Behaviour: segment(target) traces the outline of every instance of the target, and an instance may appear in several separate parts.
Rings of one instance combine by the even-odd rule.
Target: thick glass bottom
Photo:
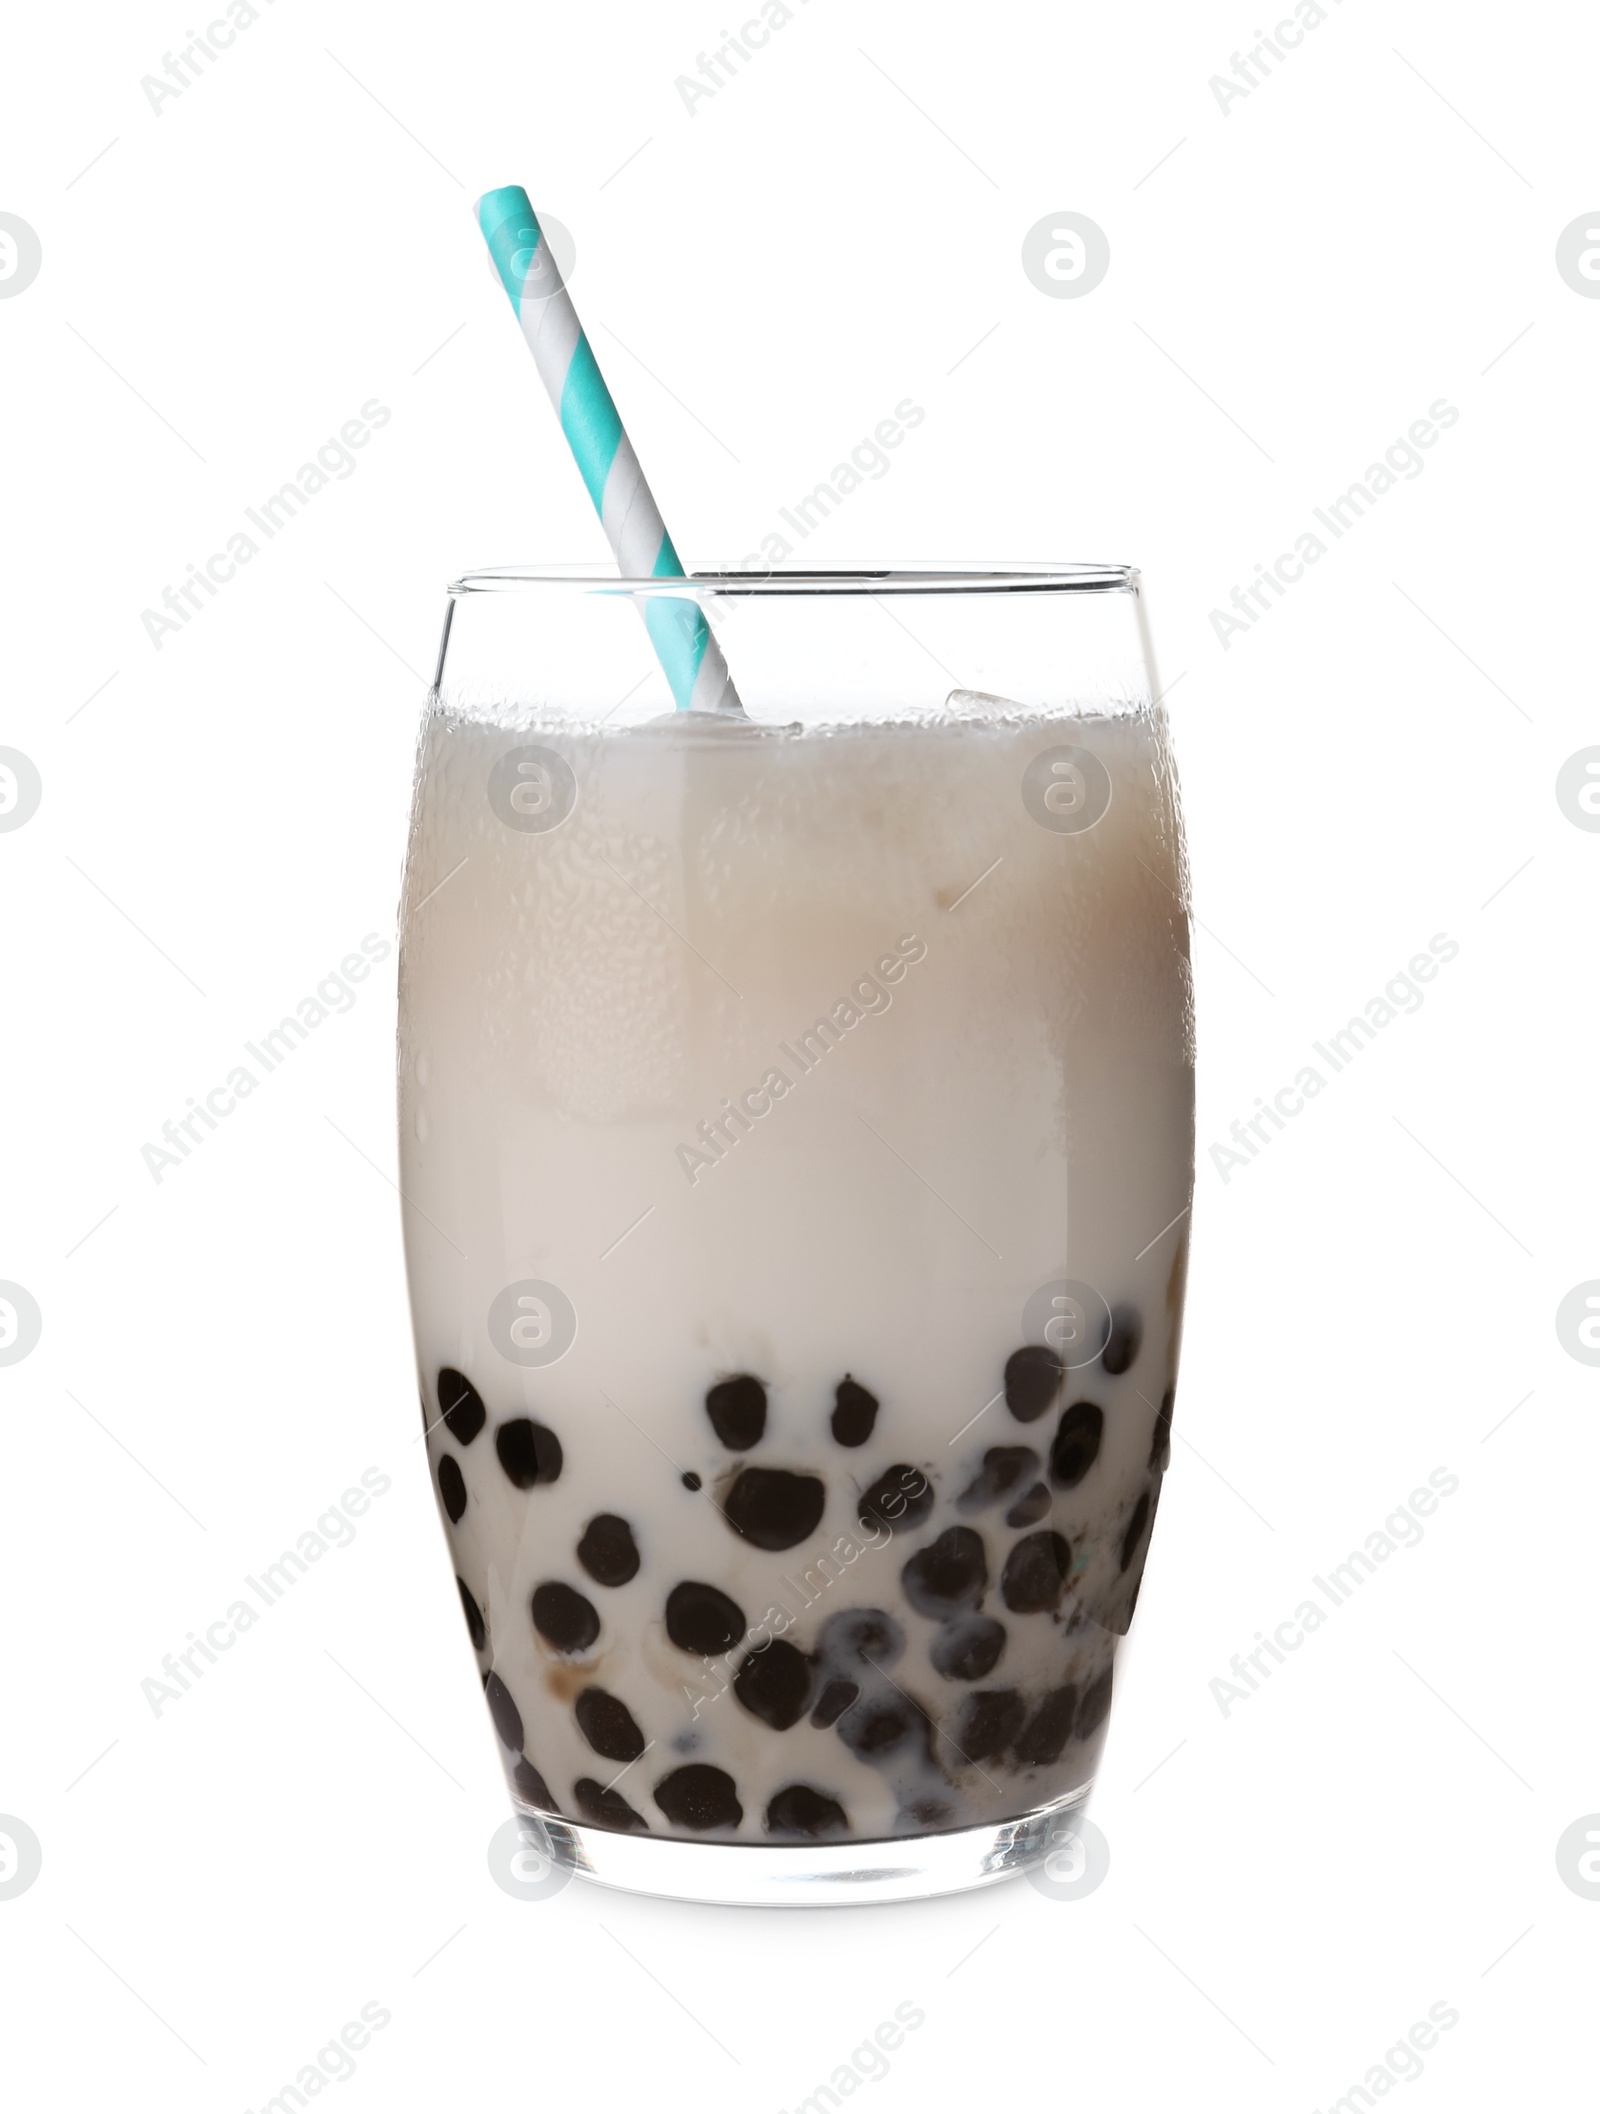
[[[1044,1862],[1056,1847],[1065,1824],[1083,1808],[1091,1787],[1087,1785],[1024,1816],[966,1829],[868,1841],[744,1845],[647,1837],[581,1825],[516,1802],[518,1812],[542,1830],[553,1862],[601,1885],[651,1896],[709,1904],[786,1907],[894,1903],[965,1891],[1010,1878]]]

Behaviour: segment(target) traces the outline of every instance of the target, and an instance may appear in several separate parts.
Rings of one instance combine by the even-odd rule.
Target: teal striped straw
[[[475,207],[479,225],[622,574],[627,579],[684,579],[686,575],[525,190],[511,185],[484,194]],[[679,711],[744,713],[721,651],[699,606],[692,598],[662,595],[645,600],[645,623]]]

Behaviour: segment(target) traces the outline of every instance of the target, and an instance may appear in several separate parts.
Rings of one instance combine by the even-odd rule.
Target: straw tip
[[[474,208],[480,227],[486,232],[513,216],[526,216],[527,222],[532,222],[533,210],[528,194],[521,185],[510,185],[492,189],[479,197]]]

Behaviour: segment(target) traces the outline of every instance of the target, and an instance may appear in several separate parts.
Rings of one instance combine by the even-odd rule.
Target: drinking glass
[[[1192,1010],[1182,824],[1135,572],[1115,568],[703,576],[665,582],[506,568],[455,582],[421,734],[402,913],[398,1106],[405,1243],[427,1450],[464,1617],[515,1802],[558,1865],[643,1893],[739,1903],[904,1899],[981,1884],[1040,1862],[1087,1797],[1107,1727],[1116,1650],[1132,1619],[1169,1452],[1193,1173]],[[651,638],[705,619],[720,638],[747,717],[676,713]]]

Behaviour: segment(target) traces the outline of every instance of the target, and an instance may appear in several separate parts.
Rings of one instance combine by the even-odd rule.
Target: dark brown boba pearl
[[[574,1710],[579,1729],[590,1746],[606,1759],[630,1763],[646,1750],[644,1737],[631,1713],[621,1700],[597,1685],[583,1690],[576,1699]]]
[[[764,1434],[767,1414],[767,1396],[763,1382],[750,1375],[737,1375],[714,1384],[705,1395],[705,1408],[718,1438],[731,1452],[745,1452],[757,1445]]]
[[[1000,1754],[1010,1745],[1021,1729],[1026,1715],[1026,1707],[1021,1696],[1013,1689],[978,1691],[967,1697],[962,1705],[953,1742],[961,1756],[970,1761],[980,1761]]]
[[[596,1582],[609,1587],[619,1587],[633,1578],[640,1568],[640,1555],[628,1522],[616,1514],[601,1513],[589,1521],[577,1546],[577,1556],[584,1569]]]
[[[545,1582],[535,1589],[531,1602],[532,1620],[540,1635],[559,1652],[576,1653],[588,1649],[599,1636],[600,1622],[596,1609],[586,1597],[563,1582]]]
[[[453,1438],[464,1447],[471,1444],[486,1423],[486,1410],[481,1397],[471,1383],[456,1369],[444,1366],[437,1375],[437,1389],[442,1417]]]
[[[895,1752],[924,1733],[925,1721],[917,1706],[904,1696],[891,1695],[858,1700],[838,1721],[836,1730],[848,1748],[862,1759],[877,1759]]]
[[[1164,1395],[1156,1418],[1147,1466],[1163,1472],[1168,1465],[1171,1449],[1171,1431],[1175,1391],[1169,1388]]]
[[[1004,1368],[1004,1392],[1008,1408],[1019,1421],[1032,1422],[1044,1413],[1055,1400],[1065,1373],[1064,1364],[1056,1350],[1044,1345],[1026,1345],[1012,1354]]]
[[[685,1471],[681,1478],[684,1487],[692,1491],[699,1491],[702,1486],[702,1480],[698,1473],[691,1471]]]
[[[486,1630],[481,1610],[465,1583],[458,1575],[456,1580],[471,1641],[475,1650],[483,1651],[486,1641]]]
[[[746,1654],[733,1678],[734,1696],[746,1710],[776,1730],[787,1730],[805,1714],[812,1686],[812,1666],[806,1655],[784,1640],[776,1639]]]
[[[1005,1523],[1009,1528],[1018,1529],[1033,1526],[1049,1514],[1053,1501],[1048,1487],[1042,1483],[1035,1483],[1006,1513]]]
[[[869,1608],[852,1608],[839,1611],[827,1618],[819,1632],[818,1656],[827,1662],[848,1667],[858,1664],[886,1667],[895,1663],[904,1651],[904,1633],[899,1624],[881,1610]]]
[[[681,1581],[668,1594],[665,1611],[665,1623],[669,1639],[681,1649],[707,1658],[727,1651],[745,1631],[746,1619],[737,1603],[715,1586],[699,1581]]]
[[[915,1801],[905,1808],[905,1817],[908,1823],[920,1830],[928,1830],[941,1827],[953,1818],[953,1810],[947,1802],[933,1797],[927,1797]]]
[[[1136,1360],[1142,1341],[1142,1325],[1137,1311],[1129,1305],[1119,1305],[1111,1310],[1111,1327],[1102,1355],[1103,1367],[1108,1374],[1119,1375],[1129,1369]]]
[[[1078,1710],[1075,1728],[1076,1737],[1081,1740],[1086,1739],[1096,1732],[1108,1716],[1112,1699],[1113,1683],[1113,1670],[1108,1666],[1085,1689]]]
[[[671,1772],[654,1788],[655,1801],[673,1824],[696,1831],[737,1827],[743,1820],[743,1810],[737,1796],[734,1779],[721,1769],[705,1763],[690,1763]]]
[[[821,1691],[811,1717],[811,1724],[823,1728],[831,1727],[856,1699],[859,1693],[858,1684],[844,1677],[827,1681]]]
[[[930,1659],[936,1671],[946,1679],[967,1681],[985,1678],[999,1661],[1007,1640],[1005,1628],[998,1620],[984,1615],[969,1615],[944,1625],[930,1645]]]
[[[1015,1756],[1019,1763],[1030,1766],[1054,1763],[1059,1757],[1071,1733],[1078,1702],[1076,1685],[1068,1684],[1049,1693],[1038,1703],[1015,1746]]]
[[[1063,1410],[1051,1451],[1050,1476],[1059,1487],[1070,1488],[1080,1482],[1098,1457],[1104,1430],[1104,1412],[1092,1402],[1080,1401]]]
[[[581,1778],[574,1785],[575,1800],[585,1817],[594,1825],[620,1832],[648,1832],[648,1824],[618,1792],[604,1787],[594,1779]]]
[[[950,1527],[906,1562],[901,1571],[902,1588],[911,1605],[923,1614],[938,1618],[980,1605],[988,1584],[986,1556],[981,1536],[969,1527]]]
[[[530,1419],[518,1418],[501,1425],[495,1433],[496,1450],[503,1470],[516,1488],[527,1489],[541,1483],[553,1483],[560,1475],[563,1463],[563,1453],[559,1440],[548,1428]]]
[[[1019,1539],[1008,1555],[1001,1577],[1001,1593],[1007,1607],[1017,1613],[1041,1612],[1057,1607],[1063,1595],[1072,1564],[1070,1547],[1065,1538],[1051,1530],[1041,1530]]]
[[[554,1811],[554,1803],[546,1781],[534,1765],[524,1757],[519,1758],[512,1773],[512,1780],[517,1793],[529,1803],[548,1811]]]
[[[485,1682],[485,1695],[496,1730],[504,1746],[512,1752],[520,1752],[524,1742],[524,1729],[519,1710],[505,1683],[497,1672],[489,1672]]]
[[[1022,1483],[1036,1474],[1040,1457],[1029,1447],[997,1447],[986,1450],[980,1472],[957,1500],[957,1509],[968,1513],[978,1511],[1007,1497]]]
[[[835,1405],[831,1419],[831,1431],[836,1443],[848,1448],[855,1448],[865,1444],[872,1435],[879,1406],[878,1398],[847,1374],[837,1387]]]
[[[886,1526],[892,1531],[917,1526],[929,1516],[934,1502],[933,1488],[923,1471],[901,1462],[885,1470],[862,1495],[858,1507],[858,1522],[865,1527]]]
[[[1119,1568],[1123,1573],[1129,1568],[1149,1519],[1151,1507],[1151,1495],[1148,1488],[1141,1493],[1130,1519],[1121,1544]]]
[[[765,1824],[769,1833],[812,1839],[847,1833],[849,1824],[844,1810],[838,1801],[806,1784],[796,1783],[784,1787],[775,1794],[766,1811]]]
[[[747,1467],[737,1476],[728,1493],[723,1509],[727,1522],[736,1533],[759,1548],[773,1552],[790,1548],[812,1535],[822,1516],[826,1492],[820,1478],[781,1470]]]
[[[437,1468],[438,1485],[448,1518],[453,1523],[459,1522],[466,1508],[467,1494],[463,1476],[459,1464],[451,1454],[441,1454]]]

